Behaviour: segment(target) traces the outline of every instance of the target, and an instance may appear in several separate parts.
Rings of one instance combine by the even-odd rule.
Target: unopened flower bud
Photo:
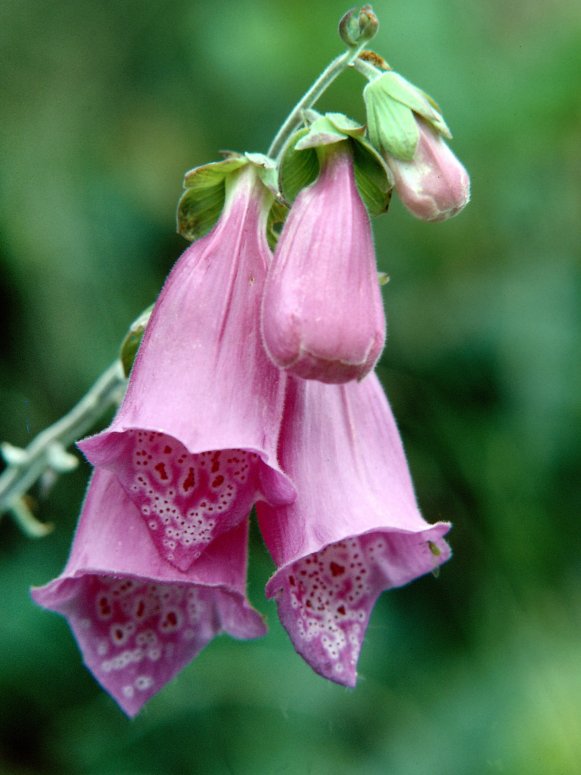
[[[345,14],[340,21],[339,26],[339,33],[343,41],[349,46],[354,48],[373,38],[377,32],[379,27],[379,23],[378,19],[370,5],[364,5],[360,10],[352,9]]]
[[[470,178],[465,168],[440,135],[423,119],[416,117],[419,131],[419,139],[416,151],[411,161],[402,160],[386,152],[385,158],[393,173],[396,191],[404,206],[416,217],[426,221],[442,221],[450,218],[460,212],[470,200]]]
[[[350,142],[346,140],[317,148],[321,162],[321,170],[317,180],[298,194],[281,234],[265,285],[262,310],[262,328],[265,347],[274,363],[294,376],[329,383],[342,383],[362,378],[372,369],[382,350],[385,337],[385,319],[377,275],[373,242],[368,214],[357,189]]]

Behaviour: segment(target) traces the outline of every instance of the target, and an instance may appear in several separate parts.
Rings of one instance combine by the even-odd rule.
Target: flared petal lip
[[[161,427],[133,425],[109,428],[99,433],[76,442],[77,446],[92,465],[107,467],[108,454],[99,454],[99,448],[103,447],[116,436],[121,436],[129,431],[140,430],[146,432],[166,434],[175,438],[174,434]],[[276,475],[281,493],[280,497],[270,499],[267,502],[274,506],[292,505],[297,497],[296,489],[291,479],[280,467],[278,462],[270,460],[267,452],[263,449],[250,445],[239,444],[234,439],[231,445],[221,444],[219,448],[214,448],[210,451],[218,451],[224,449],[238,449],[258,455],[262,463],[269,468]],[[189,454],[194,455],[209,451],[207,447],[199,447],[184,444]],[[181,439],[176,440],[182,443]]]
[[[73,603],[77,591],[75,582],[81,581],[84,577],[96,574],[101,575],[98,570],[86,569],[68,575],[64,575],[43,586],[31,588],[31,596],[37,604],[64,617],[72,630],[81,653],[83,663],[97,681],[129,717],[134,717],[152,696],[146,694],[137,702],[126,698],[109,685],[88,655],[81,642],[82,623],[75,618],[73,610],[67,610],[69,603]],[[223,622],[221,627],[215,631],[210,640],[220,634],[225,633],[237,639],[251,639],[264,636],[267,632],[267,626],[261,614],[250,605],[245,595],[226,585],[215,584],[199,585],[189,582],[193,586],[202,586],[211,590],[220,590],[232,598],[244,616],[232,625]],[[163,683],[173,680],[186,664],[178,664]],[[132,574],[119,573],[115,578],[137,578]],[[191,657],[195,658],[201,649],[208,645],[208,641]],[[156,578],[153,574],[147,581],[155,582]],[[175,583],[181,583],[178,578]],[[187,583],[185,579],[182,583]]]
[[[67,604],[72,601],[77,593],[76,586],[73,582],[79,581],[88,576],[112,576],[111,571],[94,568],[86,568],[69,574],[63,575],[42,586],[33,586],[30,591],[31,596],[35,603],[46,609],[67,617]],[[253,626],[243,635],[225,630],[232,637],[256,638],[264,636],[267,632],[267,627],[263,617],[249,602],[246,595],[226,584],[205,584],[188,579],[186,575],[181,580],[177,575],[173,582],[158,574],[153,574],[145,579],[147,582],[165,584],[171,583],[202,587],[206,589],[222,591],[234,599],[253,619]],[[135,574],[120,573],[114,574],[116,579],[136,579]]]
[[[442,521],[426,525],[425,529],[419,530],[391,527],[374,527],[358,533],[356,537],[377,533],[395,534],[417,536],[420,543],[427,543],[442,538],[452,527],[451,523]],[[347,540],[352,537],[347,535],[342,538],[336,538],[322,545],[312,552],[306,553],[300,553],[296,556],[292,557],[283,565],[279,567],[268,581],[265,590],[266,597],[270,599],[276,597],[279,586],[278,578],[285,574],[294,563],[316,552],[322,551],[331,545],[337,543],[341,540]],[[433,570],[451,558],[452,551],[448,543],[444,542],[438,546],[438,555],[434,554]],[[396,586],[403,586],[419,576],[417,574]]]

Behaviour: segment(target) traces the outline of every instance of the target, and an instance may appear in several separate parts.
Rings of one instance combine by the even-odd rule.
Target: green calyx
[[[120,348],[120,358],[125,377],[129,376],[145,331],[147,324],[148,323],[153,309],[153,304],[144,310],[140,315],[130,326]]]
[[[448,139],[452,136],[442,116],[439,106],[431,97],[408,81],[396,72],[379,70],[365,62],[358,62],[357,68],[370,79],[363,92],[367,113],[368,132],[372,143],[379,149],[401,159],[409,161],[413,159],[419,139],[419,130],[416,115],[424,119],[440,134]]]
[[[269,157],[258,153],[240,153],[228,152],[222,161],[214,162],[195,168],[186,173],[184,179],[184,192],[179,201],[177,211],[177,232],[189,241],[200,238],[210,231],[220,217],[225,201],[225,183],[228,176],[249,164],[254,166],[260,179],[267,189],[276,197],[278,192],[277,183],[276,165]]]
[[[318,149],[338,143],[349,143],[353,156],[356,182],[361,196],[370,214],[378,215],[386,211],[389,205],[393,183],[391,172],[380,155],[365,136],[365,128],[343,114],[337,113],[319,114],[311,110],[304,118],[309,122],[309,126],[298,131],[290,140],[281,161],[279,173],[280,188],[286,201],[292,202],[301,189],[312,184],[319,176],[320,162]]]

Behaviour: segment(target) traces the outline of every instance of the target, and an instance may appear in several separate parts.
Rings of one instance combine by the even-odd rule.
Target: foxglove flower
[[[394,71],[382,71],[365,61],[360,64],[369,80],[364,90],[369,135],[372,142],[382,153],[393,175],[396,190],[403,204],[414,216],[427,221],[439,221],[447,219],[460,212],[470,199],[470,180],[465,168],[449,148],[444,139],[452,136],[439,108],[432,98]]]
[[[432,570],[450,557],[450,549],[442,537],[448,531],[449,523],[426,524],[419,511],[397,427],[377,377],[373,374],[358,384],[332,386],[290,379],[281,440],[281,463],[297,486],[298,496],[294,504],[276,509],[260,503],[257,508],[262,534],[278,568],[266,587],[267,596],[276,599],[280,619],[299,654],[322,676],[350,687],[356,683],[356,665],[371,611],[379,594],[385,589],[401,586]]]
[[[226,199],[222,216],[213,230],[186,250],[169,276],[154,309],[133,368],[124,402],[109,429],[78,444],[91,463],[113,471],[140,513],[161,556],[181,570],[187,570],[213,540],[245,519],[257,498],[274,504],[292,501],[295,489],[277,465],[276,446],[282,412],[284,376],[271,364],[262,347],[259,330],[259,308],[269,251],[265,235],[266,219],[272,196],[259,179],[254,165],[250,164],[226,178]]]
[[[417,218],[427,221],[440,221],[448,219],[460,212],[470,200],[470,180],[466,169],[450,149],[441,135],[433,129],[431,125],[417,116],[416,118],[419,129],[419,138],[415,154],[410,162],[387,153],[385,157],[394,177],[396,191],[404,206]]]
[[[385,318],[377,274],[373,242],[369,217],[356,187],[352,154],[348,140],[317,148],[321,164],[320,174],[316,181],[298,194],[280,236],[265,285],[262,312],[262,330],[266,350],[275,364],[295,376],[330,383],[340,383],[363,378],[374,366],[382,350],[385,339]]]
[[[265,626],[259,614],[249,606],[245,594],[248,523],[243,523],[216,540],[189,572],[181,573],[163,560],[155,550],[137,508],[127,496],[114,474],[97,468],[90,485],[68,563],[60,577],[43,587],[34,589],[32,595],[37,604],[66,616],[88,668],[128,715],[132,716],[218,634],[224,632],[242,640],[265,634]]]

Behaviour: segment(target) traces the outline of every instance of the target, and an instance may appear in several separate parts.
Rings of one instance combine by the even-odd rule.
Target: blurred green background
[[[241,643],[220,637],[133,721],[128,721],[85,670],[64,620],[32,606],[27,588],[55,577],[64,563],[87,477],[87,465],[61,480],[36,512],[57,529],[43,541],[26,540],[7,517],[0,524],[0,774],[143,775],[205,773],[388,773],[396,775],[511,773],[570,775],[581,771],[581,563],[578,430],[580,417],[579,282],[581,16],[576,0],[489,0],[469,4],[461,0],[394,0],[374,4],[383,26],[373,44],[394,67],[438,98],[455,135],[454,149],[472,173],[473,201],[460,217],[442,225],[417,222],[397,203],[375,225],[378,261],[392,279],[384,291],[391,335],[379,369],[403,434],[423,513],[428,520],[452,519],[454,558],[439,574],[383,595],[374,611],[360,663],[360,682],[355,692],[327,684],[296,656],[262,590],[273,567],[254,531],[251,559],[250,598],[269,617],[270,635],[262,641]],[[216,158],[220,148],[263,151],[290,107],[328,60],[341,50],[335,27],[346,6],[336,0],[309,2],[157,0],[3,0],[0,12],[0,322],[0,438],[22,446],[67,410],[111,361],[129,322],[152,301],[185,243],[175,234],[174,215],[184,170]],[[363,119],[360,76],[349,71],[319,104]]]

